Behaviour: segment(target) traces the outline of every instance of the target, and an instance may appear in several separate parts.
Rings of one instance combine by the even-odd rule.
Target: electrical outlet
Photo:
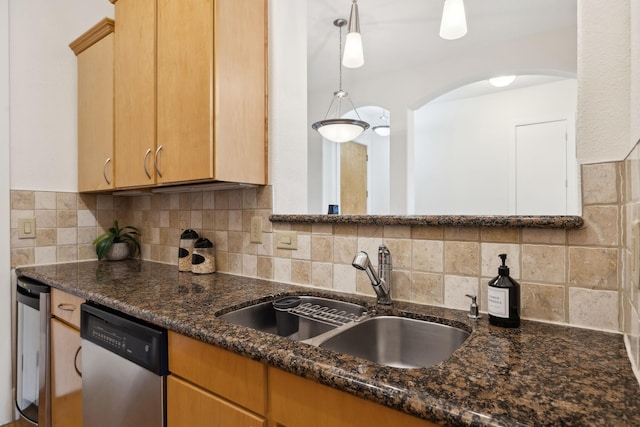
[[[35,218],[18,218],[19,227],[18,238],[21,239],[33,239],[36,237],[36,233]]]
[[[297,241],[297,232],[293,231],[278,231],[276,234],[276,247],[279,249],[284,249],[295,250],[298,248]]]
[[[251,218],[250,235],[250,243],[262,243],[262,217],[256,216]]]

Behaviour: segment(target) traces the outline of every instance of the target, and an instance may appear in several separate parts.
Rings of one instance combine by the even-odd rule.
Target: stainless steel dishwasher
[[[162,427],[166,425],[166,377],[168,370],[167,334],[166,330],[105,307],[90,303],[86,303],[81,305],[81,331],[83,355],[82,402],[83,426],[88,427]]]

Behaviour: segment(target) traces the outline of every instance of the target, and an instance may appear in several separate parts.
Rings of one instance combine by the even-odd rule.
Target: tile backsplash
[[[350,266],[354,255],[360,249],[374,255],[382,242],[390,248],[393,261],[393,295],[395,299],[468,310],[469,301],[464,294],[479,294],[480,311],[486,311],[487,282],[497,274],[498,253],[507,253],[511,274],[522,286],[522,313],[525,318],[619,332],[625,324],[631,324],[628,306],[637,306],[637,290],[623,293],[630,298],[621,298],[623,287],[623,263],[620,254],[628,252],[624,229],[629,220],[622,216],[625,206],[629,214],[624,177],[629,175],[629,161],[582,165],[583,211],[585,226],[578,230],[419,226],[389,226],[271,223],[268,218],[272,211],[271,187],[204,192],[141,195],[127,197],[13,190],[11,200],[11,224],[12,266],[95,259],[92,240],[117,217],[121,225],[133,225],[142,229],[142,258],[177,265],[179,236],[183,228],[192,228],[215,243],[217,271],[362,294],[374,295],[366,275]],[[298,247],[295,251],[275,248],[275,233],[282,230],[297,231]],[[19,217],[36,217],[37,239],[17,239]],[[251,217],[262,218],[262,243],[250,243]]]

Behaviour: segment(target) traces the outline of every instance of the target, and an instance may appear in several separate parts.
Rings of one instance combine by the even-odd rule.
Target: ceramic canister
[[[194,244],[194,248],[192,257],[191,272],[198,274],[206,274],[216,272],[215,263],[215,252],[213,243],[205,238],[199,238]]]
[[[195,242],[199,237],[197,232],[191,229],[187,229],[182,232],[180,239],[179,246],[178,263],[179,271],[185,272],[189,272],[192,268],[191,264],[192,260],[193,247]]]

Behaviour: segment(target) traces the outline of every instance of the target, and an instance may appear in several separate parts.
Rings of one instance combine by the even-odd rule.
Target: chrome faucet
[[[357,253],[352,262],[353,267],[365,271],[371,282],[373,288],[377,296],[377,303],[383,305],[391,305],[391,287],[392,283],[391,279],[392,267],[391,254],[386,246],[381,245],[378,250],[378,274],[375,273],[367,253],[363,251]]]

